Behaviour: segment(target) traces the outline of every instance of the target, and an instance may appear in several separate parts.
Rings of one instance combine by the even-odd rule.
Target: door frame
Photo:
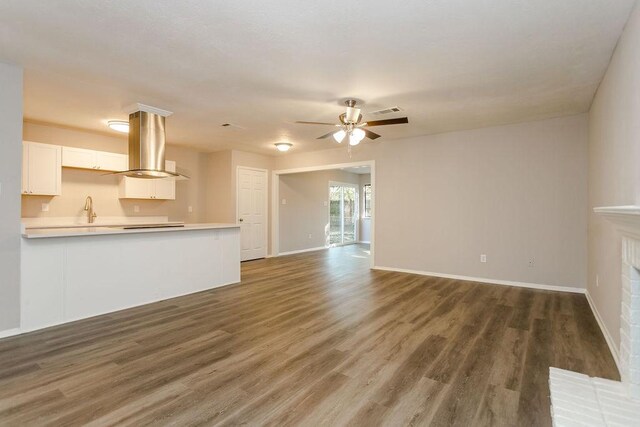
[[[246,170],[264,172],[265,178],[265,186],[264,209],[265,216],[264,227],[264,232],[265,258],[269,256],[269,229],[268,225],[270,219],[268,206],[269,200],[269,173],[268,169],[240,166],[236,166],[235,189],[236,196],[235,211],[235,220],[236,224],[240,225],[239,217],[239,192],[240,188],[239,183],[240,173],[241,169]]]
[[[271,188],[271,256],[279,256],[279,193],[280,175],[337,169],[358,166],[370,166],[372,192],[371,203],[371,228],[370,251],[370,266],[372,269],[375,265],[375,234],[376,212],[376,197],[377,189],[375,181],[376,171],[375,164],[375,160],[364,161],[334,164],[321,165],[289,169],[277,170],[272,171]]]
[[[342,225],[342,237],[343,243],[339,244],[334,244],[334,247],[349,245],[358,243],[359,241],[360,215],[360,185],[351,183],[335,181],[329,181],[327,190],[329,195],[331,186],[339,186],[350,187],[356,189],[356,195],[357,199],[356,210],[357,215],[356,220],[358,221],[355,226],[354,233],[355,238],[354,242],[344,243],[344,198],[342,198],[342,203],[341,203],[343,212]],[[331,217],[331,201],[328,197],[328,220],[330,225]]]

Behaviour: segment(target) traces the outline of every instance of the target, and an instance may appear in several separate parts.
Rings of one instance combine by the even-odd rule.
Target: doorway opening
[[[375,206],[374,202],[375,184],[375,161],[370,161],[358,162],[273,171],[272,177],[271,206],[271,256],[289,255],[356,244],[358,248],[366,252],[371,267],[375,266],[374,229]],[[331,260],[334,255],[331,249],[327,255]]]

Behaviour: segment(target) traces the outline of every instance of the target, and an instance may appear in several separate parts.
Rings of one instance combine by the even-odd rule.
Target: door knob
[[[241,218],[240,217],[239,222],[243,222],[243,219]]]

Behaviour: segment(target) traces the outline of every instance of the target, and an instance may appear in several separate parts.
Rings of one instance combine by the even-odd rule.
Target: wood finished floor
[[[337,249],[243,263],[241,284],[173,299],[0,341],[0,425],[278,425],[497,425],[550,426],[548,368],[554,366],[617,380],[616,367],[584,296],[370,270],[365,247],[351,246]]]

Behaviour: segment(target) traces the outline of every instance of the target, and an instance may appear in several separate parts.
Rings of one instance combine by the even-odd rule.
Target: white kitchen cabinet
[[[123,154],[107,152],[71,147],[62,147],[62,166],[66,167],[117,172],[126,170],[128,167],[128,156]]]
[[[96,151],[96,163],[97,169],[107,171],[119,172],[124,171],[128,169],[128,155],[116,153]]]
[[[120,199],[142,199],[175,200],[175,181],[173,178],[151,179],[123,177],[120,183]],[[176,162],[167,160],[165,163],[165,168],[167,171],[176,172]]]
[[[22,190],[22,194],[29,195],[48,195],[53,196],[61,194],[61,181],[62,151],[61,146],[24,141],[23,146]]]
[[[153,180],[154,189],[154,193],[155,199],[171,200],[175,200],[175,180],[171,178],[164,179]]]

